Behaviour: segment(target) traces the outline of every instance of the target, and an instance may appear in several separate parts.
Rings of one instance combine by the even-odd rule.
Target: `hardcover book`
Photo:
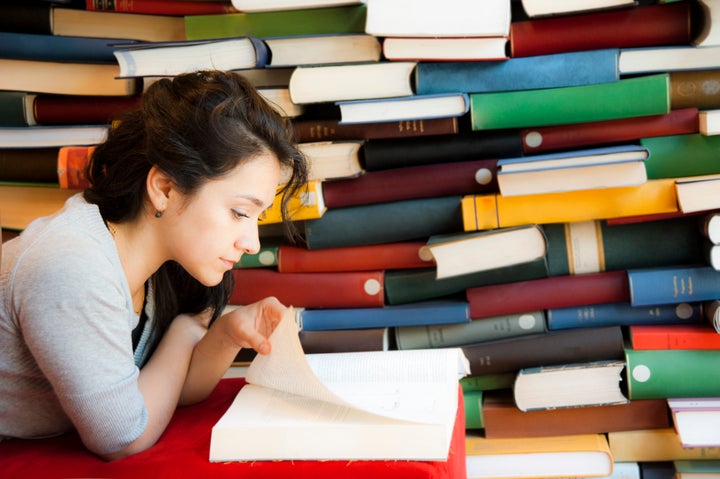
[[[695,398],[668,398],[667,402],[672,417],[673,425],[678,435],[683,447],[718,447],[720,443],[720,397],[699,397]]]
[[[465,93],[448,93],[444,94],[418,95],[410,95],[391,98],[376,98],[341,101],[336,103],[340,111],[341,123],[357,123],[414,120],[421,120],[448,117],[460,117],[467,113],[470,107],[469,96]]]

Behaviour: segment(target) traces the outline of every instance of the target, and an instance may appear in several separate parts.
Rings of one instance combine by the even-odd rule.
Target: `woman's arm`
[[[288,309],[272,296],[252,304],[240,307],[218,318],[207,331],[203,338],[195,345],[184,386],[179,401],[180,405],[193,404],[205,399],[209,395],[230,366],[241,348],[252,348],[262,355],[270,352],[270,345],[268,338]]]

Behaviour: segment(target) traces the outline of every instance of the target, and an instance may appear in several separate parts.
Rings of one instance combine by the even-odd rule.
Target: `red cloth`
[[[77,477],[132,478],[147,477],[180,479],[185,478],[226,478],[230,477],[316,479],[362,478],[423,479],[466,478],[464,408],[461,398],[448,460],[444,461],[273,461],[214,463],[208,461],[211,428],[226,410],[243,384],[244,379],[223,379],[208,399],[201,404],[178,409],[162,437],[154,447],[135,455],[108,463],[88,452],[75,434],[40,440],[9,440],[0,442],[0,477],[7,479],[41,477],[45,479]]]

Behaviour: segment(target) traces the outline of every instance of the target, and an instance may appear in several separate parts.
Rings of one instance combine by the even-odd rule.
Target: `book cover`
[[[521,0],[523,10],[529,18],[557,15],[565,15],[583,13],[595,10],[600,10],[618,8],[637,5],[637,0],[594,0],[566,1],[554,0],[549,1],[545,0]]]
[[[210,461],[333,459],[382,459],[445,460],[448,456],[459,399],[458,379],[468,373],[467,365],[459,349],[365,352],[307,355],[303,353],[293,316],[283,318],[271,337],[273,352],[266,356],[256,355],[246,374],[247,385],[240,390],[233,403],[212,429],[210,444]],[[249,433],[254,437],[251,446],[237,439]],[[366,440],[357,442],[357,434],[366,435]],[[376,375],[377,367],[384,371],[382,378]],[[278,433],[287,440],[278,442]]]
[[[673,461],[674,468],[677,479],[698,479],[711,477],[719,472],[720,472],[720,460],[710,460],[688,459],[686,460],[677,460]]]
[[[315,331],[303,330],[299,331],[299,339],[304,352],[308,354],[325,353],[344,353],[366,351],[387,351],[391,349],[391,343],[390,328],[368,328],[364,329],[334,330],[319,330]]]
[[[421,198],[471,194],[490,193],[498,191],[496,175],[497,167],[497,160],[489,159],[457,161],[370,171],[354,178],[327,182],[323,184],[323,194],[327,208],[335,208]]]
[[[445,93],[441,94],[417,94],[387,98],[376,98],[368,95],[368,99],[359,99],[337,102],[340,112],[342,123],[361,123],[377,121],[398,121],[418,119],[429,119],[447,117],[461,117],[469,111],[469,97],[467,93]]]
[[[703,70],[673,71],[669,72],[670,84],[670,100],[671,108],[674,109],[693,107],[700,109],[711,109],[720,108],[720,90],[711,87],[720,80],[720,69],[706,69]]]
[[[516,282],[467,288],[466,297],[470,305],[470,317],[477,318],[544,309],[626,301],[630,299],[627,275],[623,269],[596,273],[562,275]]]
[[[629,301],[582,305],[571,307],[553,308],[547,309],[547,327],[552,330],[567,329],[585,327],[646,325],[695,324],[704,322],[702,303],[685,303],[661,305],[650,305],[643,307],[632,306]]]
[[[630,299],[633,306],[672,304],[683,302],[695,302],[716,299],[718,288],[720,288],[720,272],[710,266],[700,265],[674,265],[670,266],[632,269],[627,270]]]
[[[485,436],[489,438],[542,437],[549,436],[602,433],[671,427],[666,401],[662,399],[636,400],[619,404],[524,411],[522,411],[516,406],[513,398],[509,391],[493,391],[485,393],[483,403],[484,429]]]
[[[432,119],[379,122],[355,123],[351,124],[341,123],[339,119],[328,119],[298,118],[293,121],[293,129],[298,142],[307,142],[341,140],[363,140],[395,138],[415,138],[424,136],[447,135],[454,135],[458,133],[458,119],[454,117]]]
[[[544,311],[536,311],[471,320],[469,322],[454,324],[431,324],[423,326],[399,326],[394,329],[396,345],[398,349],[417,349],[451,347],[467,345],[475,343],[504,339],[511,337],[542,333],[546,331]]]
[[[9,59],[89,63],[115,63],[114,48],[112,44],[118,40],[106,38],[95,38],[72,36],[61,36],[46,34],[39,34],[2,31],[0,35],[0,57]]]
[[[531,153],[594,146],[619,142],[632,141],[652,137],[698,133],[699,127],[699,114],[697,108],[685,108],[671,111],[667,114],[643,116],[612,120],[578,123],[556,126],[527,127],[522,129],[523,147],[524,153]]]
[[[602,49],[528,57],[512,58],[503,61],[419,62],[414,73],[416,94],[431,94],[455,92],[469,92],[476,93],[565,87],[614,82],[620,79],[617,68],[619,49]]]
[[[306,331],[333,330],[363,329],[383,327],[413,326],[468,323],[470,320],[467,302],[460,300],[432,300],[400,305],[386,305],[381,307],[365,308],[349,308],[305,309],[300,312],[301,330]]]
[[[383,58],[394,61],[410,60],[419,61],[475,61],[508,60],[507,50],[508,38],[504,36],[496,36],[494,37],[433,37],[429,38],[417,37],[385,37],[382,41]]]
[[[629,344],[634,350],[673,349],[713,350],[720,349],[720,336],[711,324],[707,322],[696,324],[641,325],[637,324],[628,326]]]
[[[608,120],[640,116],[667,114],[670,110],[670,102],[669,93],[670,83],[668,73],[623,79],[615,82],[589,85],[504,92],[474,93],[470,94],[470,109],[473,130],[553,125]]]
[[[678,435],[683,447],[718,447],[720,443],[720,397],[699,397],[697,398],[667,398],[667,404],[671,411],[673,425]]]
[[[629,75],[676,71],[713,69],[720,68],[718,57],[720,53],[720,46],[709,46],[701,48],[693,46],[674,45],[672,46],[665,46],[625,49],[621,49],[618,62],[618,68],[621,75]]]
[[[243,12],[218,15],[188,15],[184,17],[185,36],[187,40],[222,38],[246,35],[260,38],[265,37],[290,36],[332,33],[364,33],[366,14],[366,8],[363,3],[354,5],[332,6],[309,9],[295,9],[259,12]]]
[[[57,164],[59,149],[58,147],[47,147],[45,148],[4,148],[0,149],[0,182],[7,183],[39,183],[58,184],[58,179]]]
[[[229,0],[217,1],[206,0],[200,1],[172,0],[144,0],[140,1],[116,0],[85,0],[85,8],[92,11],[125,12],[144,14],[165,15],[181,16],[199,14],[217,14],[232,13],[237,11],[233,5]]]
[[[382,56],[380,40],[376,37],[362,33],[350,34],[343,34],[296,35],[277,37],[264,37],[263,41],[269,51],[269,57],[266,65],[271,68],[294,67],[298,66],[374,62],[380,61]]]
[[[3,229],[24,230],[30,222],[40,217],[49,215],[54,213],[62,207],[67,199],[80,191],[78,190],[64,189],[54,185],[47,185],[1,184],[0,189],[0,210],[2,214],[2,225]]]
[[[138,13],[97,11],[73,8],[65,8],[56,6],[51,9],[51,16],[52,34],[56,36],[76,36],[96,38],[108,38],[154,42],[175,41],[185,40],[185,23],[182,16],[166,15],[151,15]]]
[[[55,159],[56,171],[55,173],[60,187],[68,189],[83,189],[89,187],[90,183],[86,171],[96,145],[88,146],[64,146],[59,148]]]
[[[720,396],[720,385],[718,369],[720,362],[720,355],[717,350],[668,349],[638,350],[628,347],[625,351],[627,369],[626,373],[629,399],[673,398],[688,397],[709,397]]]
[[[32,108],[27,108],[26,113],[30,124],[46,125],[101,124],[109,123],[115,115],[127,109],[139,107],[141,99],[141,94],[126,96],[62,95],[44,94],[36,94],[33,100]]]
[[[670,135],[640,139],[640,144],[649,151],[649,157],[646,163],[648,178],[653,179],[686,177],[716,174],[720,173],[720,167],[717,161],[717,156],[720,151],[720,136],[708,136],[697,133],[692,134]],[[678,155],[682,155],[683,161],[678,161]]]
[[[684,2],[672,2],[667,4],[651,5],[639,5],[635,7],[594,12],[563,15],[545,18],[537,18],[513,22],[510,29],[511,43],[511,57],[522,57],[563,52],[609,48],[626,48],[660,45],[689,44],[691,36],[690,6]]]
[[[611,452],[615,461],[633,461],[657,465],[680,459],[700,459],[707,460],[720,458],[720,449],[716,447],[701,447],[687,448],[683,447],[673,426],[665,428],[610,432],[607,436]],[[671,462],[669,462],[670,476],[652,476],[655,477],[673,477],[674,469]]]
[[[308,308],[363,308],[380,307],[385,305],[383,271],[311,273],[280,273],[271,269],[257,268],[255,269],[233,269],[232,273],[235,279],[235,284],[228,300],[229,304],[241,305],[248,304],[269,296],[276,296],[282,304]]]
[[[287,206],[288,212],[289,220],[294,221],[310,220],[321,218],[327,210],[322,193],[322,180],[313,180],[306,183],[294,196],[290,198]],[[258,224],[265,225],[283,222],[281,207],[283,185],[281,185],[273,203],[264,213],[260,219]]]
[[[109,125],[60,125],[56,126],[0,127],[0,148],[24,148],[57,147],[76,145],[95,145],[101,143],[105,138],[109,129]]]

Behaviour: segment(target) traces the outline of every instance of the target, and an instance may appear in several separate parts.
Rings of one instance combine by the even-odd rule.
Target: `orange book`
[[[630,341],[633,349],[638,350],[690,349],[714,350],[720,348],[720,336],[709,322],[699,324],[649,325],[633,325],[629,326]]]
[[[679,435],[672,426],[667,428],[611,432],[607,436],[611,453],[616,462],[649,462],[670,461],[686,459],[720,459],[720,447],[683,447]]]
[[[60,148],[58,153],[57,168],[58,179],[60,187],[66,189],[83,189],[89,187],[90,183],[86,174],[86,169],[90,161],[95,146],[67,146]]]

